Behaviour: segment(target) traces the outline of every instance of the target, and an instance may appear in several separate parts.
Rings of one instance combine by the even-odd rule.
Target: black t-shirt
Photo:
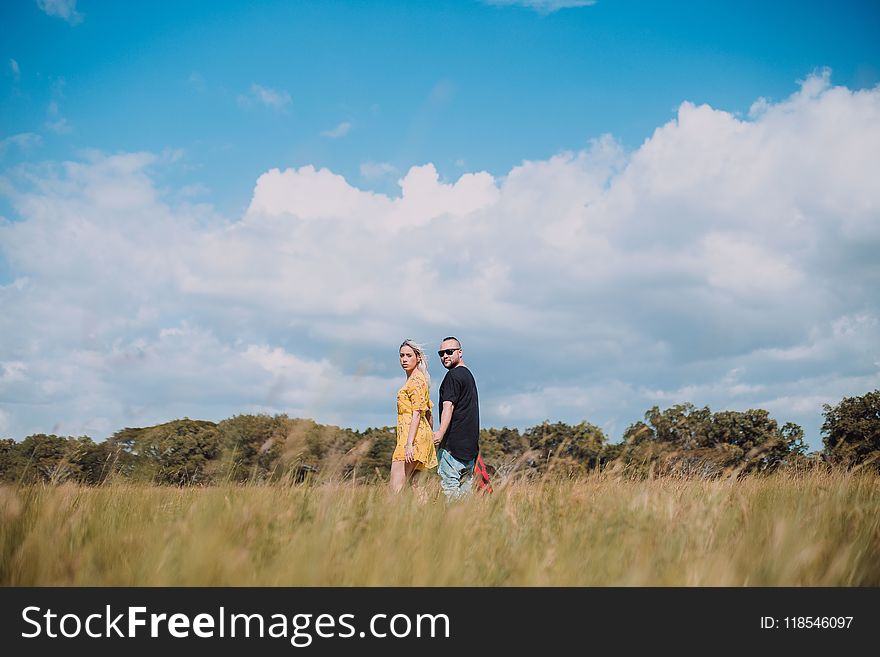
[[[477,387],[473,376],[468,368],[462,365],[453,368],[447,371],[439,390],[442,422],[443,402],[450,401],[454,405],[451,423],[440,446],[449,451],[453,456],[462,461],[468,461],[477,457],[479,449],[479,412]]]

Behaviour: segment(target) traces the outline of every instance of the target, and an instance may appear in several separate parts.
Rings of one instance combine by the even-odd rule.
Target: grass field
[[[612,586],[880,586],[880,478],[871,475],[807,474],[710,481],[670,479],[630,481],[597,475],[578,481],[517,482],[502,486],[491,496],[477,496],[447,507],[431,485],[423,501],[408,492],[394,498],[383,485],[266,485],[177,488],[115,484],[98,487],[0,487],[0,585],[17,586]]]

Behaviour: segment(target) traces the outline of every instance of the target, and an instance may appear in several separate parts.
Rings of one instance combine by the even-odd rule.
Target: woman
[[[427,370],[427,358],[421,346],[411,340],[405,340],[401,345],[399,351],[400,363],[406,374],[406,382],[397,395],[397,444],[392,456],[391,475],[391,487],[394,492],[399,492],[409,478],[414,486],[422,469],[437,467],[436,451],[433,441],[433,420],[431,412],[432,404],[429,393],[430,380]]]

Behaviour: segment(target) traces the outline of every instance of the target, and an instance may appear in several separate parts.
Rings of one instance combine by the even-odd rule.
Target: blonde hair
[[[415,353],[419,360],[417,368],[421,371],[425,378],[428,386],[430,389],[430,376],[428,372],[427,364],[428,358],[423,345],[415,342],[411,339],[405,339],[399,348],[401,349],[405,346],[410,347]]]

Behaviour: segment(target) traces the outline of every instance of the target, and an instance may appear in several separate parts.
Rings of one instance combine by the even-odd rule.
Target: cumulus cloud
[[[648,408],[688,401],[717,409],[769,408],[779,420],[800,422],[817,448],[822,404],[880,386],[880,187],[880,88],[858,91],[833,86],[827,72],[808,78],[789,99],[766,103],[747,118],[687,102],[639,148],[627,153],[610,135],[597,138],[586,149],[519,164],[502,177],[474,171],[446,181],[431,163],[412,167],[399,178],[397,195],[365,191],[331,170],[310,166],[269,170],[258,178],[247,212],[232,224],[218,219],[202,206],[175,205],[181,194],[161,193],[153,181],[161,160],[149,154],[97,155],[86,161],[29,166],[8,172],[5,187],[19,220],[0,224],[0,249],[13,278],[1,288],[0,400],[16,438],[61,421],[73,433],[102,431],[186,415],[217,419],[245,411],[285,412],[360,428],[393,422],[393,390],[401,382],[394,349],[405,336],[428,342],[456,333],[478,378],[485,425],[529,426],[545,419],[599,423],[615,439]]]
[[[322,136],[333,138],[340,138],[346,136],[350,131],[353,125],[349,122],[342,122],[335,127],[329,130],[322,132]]]
[[[256,103],[268,107],[277,111],[283,111],[291,102],[291,97],[286,91],[273,89],[257,84],[252,84],[248,95],[239,95],[238,100],[240,106],[245,107],[249,107]]]
[[[549,14],[565,8],[572,8],[590,6],[596,4],[596,0],[483,0],[484,3],[499,6],[520,6],[532,9],[542,14]]]
[[[36,0],[39,8],[48,15],[60,18],[73,25],[80,24],[83,20],[83,16],[76,9],[76,0]]]

